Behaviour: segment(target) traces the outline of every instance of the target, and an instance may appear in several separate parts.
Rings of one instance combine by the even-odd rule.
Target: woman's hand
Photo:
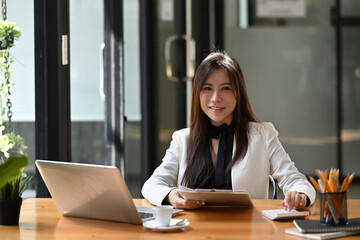
[[[296,191],[290,191],[286,193],[285,198],[282,202],[281,204],[286,208],[286,210],[290,211],[294,209],[299,209],[304,208],[307,202],[307,195]]]
[[[167,195],[166,199],[174,208],[181,209],[195,209],[205,205],[205,203],[200,201],[192,201],[186,200],[179,194],[178,189],[174,189]]]

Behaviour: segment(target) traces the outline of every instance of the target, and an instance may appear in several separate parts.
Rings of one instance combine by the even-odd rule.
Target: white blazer
[[[252,199],[264,199],[268,198],[269,181],[269,173],[278,181],[279,187],[283,190],[284,194],[289,191],[296,191],[304,193],[309,197],[311,204],[314,202],[316,193],[315,190],[307,180],[305,176],[299,172],[282,146],[278,138],[278,133],[272,123],[258,123],[252,122],[250,125],[249,143],[247,152],[243,159],[237,162],[231,169],[232,186],[233,190],[246,189]],[[174,132],[172,136],[172,140],[160,166],[156,168],[153,174],[144,184],[142,190],[142,195],[151,203],[155,205],[161,205],[164,199],[171,190],[178,187],[182,181],[186,167],[187,142],[190,129],[186,128]],[[235,140],[234,142],[233,154],[235,150]]]

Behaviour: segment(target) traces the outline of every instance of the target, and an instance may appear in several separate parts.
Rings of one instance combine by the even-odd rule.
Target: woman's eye
[[[204,87],[203,90],[206,91],[211,91],[213,89],[210,87]]]
[[[223,87],[222,90],[227,91],[232,89],[229,87]]]

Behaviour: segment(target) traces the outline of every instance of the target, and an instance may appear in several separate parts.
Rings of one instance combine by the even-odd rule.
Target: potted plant
[[[28,164],[28,159],[25,155],[19,156],[11,157],[4,162],[0,163],[0,225],[17,225],[19,221],[20,211],[22,200],[21,196],[27,184],[31,178],[26,176],[23,172],[24,167]]]
[[[10,66],[14,59],[10,55],[10,48],[14,46],[14,41],[20,38],[21,34],[21,30],[12,22],[4,21],[0,19],[0,104],[0,225],[11,225],[18,224],[20,209],[22,202],[21,196],[27,184],[32,179],[23,172],[24,167],[28,164],[28,159],[25,153],[27,147],[24,143],[24,139],[20,135],[16,135],[12,130],[11,118],[12,114],[11,109],[11,98],[10,89],[13,85],[10,81],[11,71]],[[7,129],[5,125],[7,119]]]
[[[13,46],[14,46],[14,40],[16,40],[20,38],[21,34],[21,29],[15,25],[17,24],[16,23],[7,21],[8,20],[1,20],[0,18],[0,43],[1,41],[0,49],[8,49]]]

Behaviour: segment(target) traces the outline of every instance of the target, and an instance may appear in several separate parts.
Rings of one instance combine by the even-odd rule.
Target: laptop
[[[115,166],[111,166],[88,164],[41,160],[36,160],[35,163],[60,213],[65,216],[77,217],[137,224],[142,224],[143,222],[154,218],[152,207],[135,205],[123,178],[119,170]],[[178,209],[174,209],[174,215],[182,210]]]

